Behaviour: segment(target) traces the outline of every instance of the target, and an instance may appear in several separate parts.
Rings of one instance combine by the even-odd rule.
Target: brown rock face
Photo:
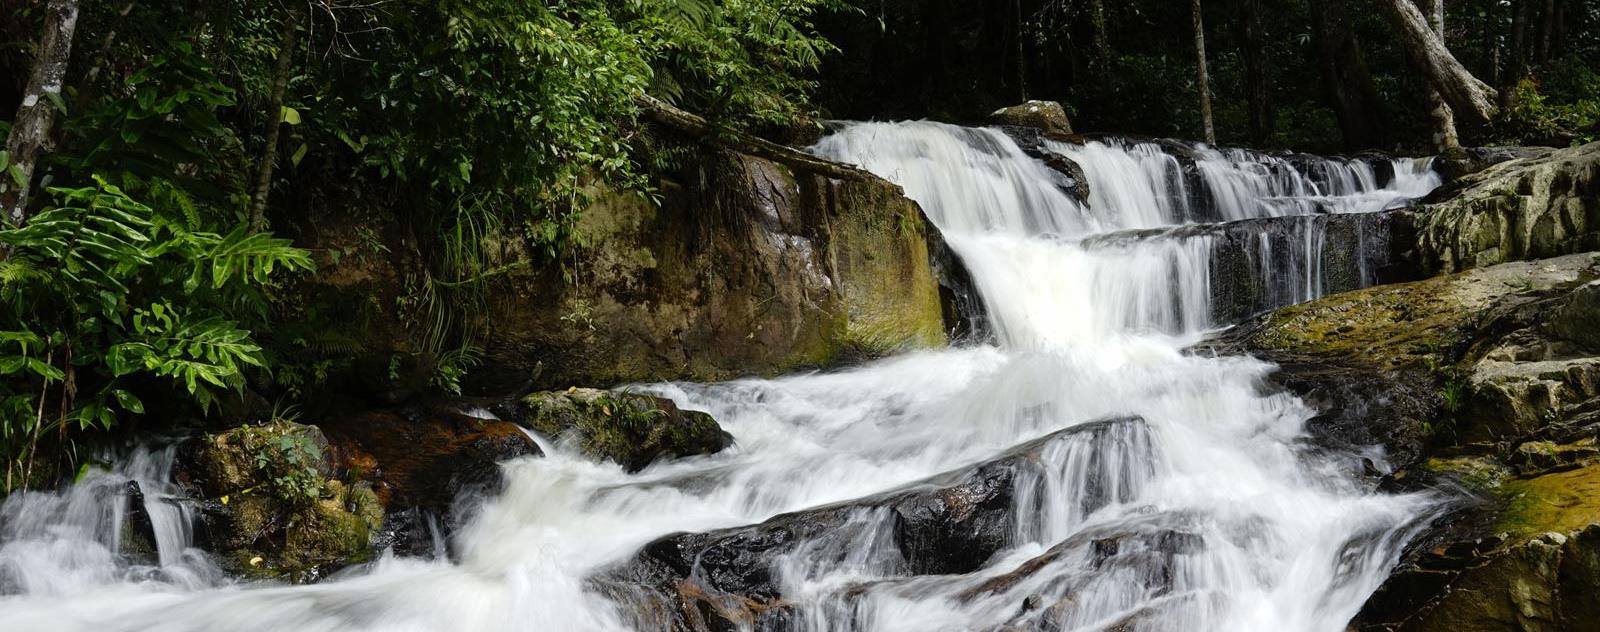
[[[512,423],[491,419],[480,419],[445,408],[417,407],[364,413],[322,423],[340,467],[352,478],[370,480],[380,500],[393,511],[416,506],[438,511],[447,508],[460,493],[496,490],[502,481],[498,463],[512,458],[541,455],[539,447]]]
[[[703,148],[704,155],[658,181],[659,203],[638,194],[594,186],[568,241],[554,254],[516,227],[503,227],[478,242],[497,271],[471,307],[448,305],[456,322],[479,326],[482,363],[461,382],[468,392],[496,396],[533,390],[673,379],[713,380],[778,373],[945,344],[961,313],[952,303],[967,292],[950,268],[957,264],[917,205],[892,184],[879,179],[831,180],[764,159]],[[362,300],[345,311],[362,314],[340,345],[357,349],[373,368],[360,371],[366,387],[390,401],[400,402],[425,390],[429,376],[391,368],[390,358],[424,355],[393,306],[416,298],[406,279],[418,277],[421,244],[400,237],[386,239],[393,251],[324,261],[305,291],[309,302]],[[329,216],[319,228],[318,250],[360,250],[361,218]],[[362,228],[397,233],[403,227]]]

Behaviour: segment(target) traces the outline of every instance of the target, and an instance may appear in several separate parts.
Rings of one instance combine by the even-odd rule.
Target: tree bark
[[[272,87],[267,108],[267,125],[265,142],[259,162],[254,191],[249,210],[249,231],[254,233],[265,229],[265,213],[271,189],[283,119],[284,96],[292,68],[292,61],[298,38],[298,14],[291,13],[284,21]]]
[[[1456,128],[1453,111],[1436,89],[1430,87],[1428,97],[1430,105],[1430,115],[1433,125],[1433,138],[1436,149],[1441,153],[1460,148],[1459,137]],[[1444,0],[1422,0],[1427,8],[1430,25],[1442,42],[1445,38],[1444,17]]]
[[[648,95],[642,94],[635,97],[635,102],[640,106],[642,115],[650,121],[692,136],[712,138],[740,152],[774,161],[798,170],[840,179],[860,180],[877,179],[874,174],[850,165],[821,159],[801,151],[753,136],[741,134],[730,137],[719,135],[713,125],[702,117],[682,110]]]
[[[1535,62],[1540,65],[1547,63],[1551,57],[1552,45],[1556,31],[1558,7],[1556,0],[1545,0],[1541,14],[1541,21],[1539,38],[1537,44]]]
[[[1109,68],[1111,53],[1108,34],[1107,20],[1103,0],[1089,0],[1089,14],[1092,30],[1092,44],[1094,51],[1094,60],[1100,71],[1104,72]]]
[[[1247,107],[1252,144],[1258,147],[1265,147],[1273,133],[1273,121],[1269,91],[1264,62],[1264,39],[1261,19],[1260,0],[1244,0],[1245,15],[1242,21],[1244,49],[1243,58],[1247,97]]]
[[[1019,103],[1027,101],[1028,97],[1026,77],[1027,73],[1027,59],[1025,51],[1024,33],[1025,29],[1022,15],[1021,0],[1012,0],[1012,17],[1015,28],[1015,51],[1016,63],[1015,74]]]
[[[1354,34],[1344,0],[1320,0],[1311,3],[1312,29],[1322,73],[1326,99],[1334,111],[1347,150],[1355,150],[1386,146],[1388,142],[1385,109]]]
[[[1197,63],[1197,78],[1200,95],[1200,111],[1205,141],[1210,144],[1216,143],[1213,119],[1209,79],[1206,58],[1201,0],[1192,0],[1192,15]]]
[[[1380,0],[1378,3],[1396,31],[1413,62],[1427,77],[1429,82],[1455,111],[1481,121],[1490,121],[1498,112],[1497,91],[1471,74],[1448,50],[1441,39],[1434,32],[1421,12],[1408,0]]]
[[[43,31],[31,74],[5,147],[9,157],[8,173],[0,174],[0,207],[10,225],[21,225],[27,218],[27,207],[31,183],[37,163],[50,139],[68,65],[79,11],[77,0],[50,0],[46,8]]]

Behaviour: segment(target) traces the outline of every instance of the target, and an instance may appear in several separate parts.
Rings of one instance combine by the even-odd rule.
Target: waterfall
[[[168,480],[176,449],[169,447],[160,450],[138,449],[120,460],[111,471],[89,471],[82,481],[59,492],[17,492],[0,507],[0,593],[67,596],[122,582],[155,581],[193,590],[208,585],[220,578],[220,571],[194,547],[195,508]]]
[[[132,567],[105,526],[123,520],[68,508],[74,498],[136,478],[148,498],[165,483],[158,473],[93,478],[58,494],[26,494],[5,506],[0,566],[12,579],[0,589],[0,629],[209,631],[214,630],[667,630],[681,606],[652,600],[627,565],[649,543],[678,532],[713,532],[823,517],[814,529],[780,529],[781,537],[749,539],[749,576],[770,578],[784,612],[760,630],[1237,630],[1339,632],[1375,588],[1435,502],[1426,496],[1376,494],[1360,477],[1362,456],[1309,447],[1304,425],[1316,412],[1289,394],[1260,392],[1271,365],[1250,358],[1202,358],[1183,351],[1201,335],[1246,314],[1375,280],[1385,244],[1374,213],[1425,193],[1438,181],[1425,161],[1320,158],[1263,154],[1163,141],[1105,140],[1045,147],[1081,165],[1091,193],[1085,202],[1059,187],[1060,178],[1000,131],[926,123],[855,123],[819,141],[815,154],[860,165],[902,186],[923,208],[971,272],[997,340],[992,343],[908,354],[841,371],[711,384],[671,383],[634,386],[715,416],[738,444],[724,453],[657,464],[633,475],[551,443],[546,456],[505,463],[507,486],[456,536],[457,561],[383,558],[369,567],[315,586],[264,586],[117,571]],[[934,564],[894,535],[907,518],[886,499],[1007,467],[1007,501],[988,508],[999,521],[989,550],[955,568]],[[43,581],[83,570],[94,577]],[[781,556],[761,558],[758,551],[781,546]]]

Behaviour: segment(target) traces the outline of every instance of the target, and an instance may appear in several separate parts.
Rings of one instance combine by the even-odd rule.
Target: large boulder
[[[1542,258],[1600,249],[1600,142],[1560,150],[1512,153],[1512,157],[1462,177],[1431,194],[1414,214],[1418,240],[1416,258],[1423,273],[1446,273],[1511,261]]]
[[[895,185],[875,177],[834,179],[773,161],[696,145],[692,156],[654,182],[655,196],[591,185],[569,236],[556,246],[519,226],[502,226],[471,242],[495,271],[472,293],[441,286],[438,296],[419,297],[415,285],[432,244],[418,241],[403,228],[357,216],[322,216],[308,246],[325,253],[361,252],[319,262],[317,275],[301,287],[305,302],[323,312],[353,315],[302,337],[321,346],[356,354],[360,388],[397,404],[430,388],[432,357],[395,305],[414,306],[421,299],[447,316],[448,325],[475,327],[482,360],[460,382],[468,394],[494,396],[586,384],[604,385],[672,379],[709,381],[827,366],[913,349],[943,346],[962,315],[952,303],[964,290],[952,265],[935,265],[943,244],[918,206]],[[369,252],[361,247],[377,231],[392,252]]]
[[[995,458],[868,497],[776,516],[759,524],[707,532],[672,534],[649,544],[634,557],[589,579],[592,588],[626,605],[635,629],[704,631],[742,629],[787,629],[795,613],[782,596],[783,558],[797,551],[806,550],[808,558],[845,560],[866,554],[893,579],[918,575],[950,575],[974,572],[1015,541],[1020,488],[1038,481],[1050,462],[1050,447],[1064,441],[1093,442],[1094,449],[1121,450],[1147,460],[1151,449],[1143,419],[1124,417],[1078,425],[1016,447]],[[1086,474],[1085,514],[1113,502],[1126,502],[1117,478],[1100,471]],[[845,588],[839,598],[852,600],[855,590]],[[1022,597],[1012,606],[1022,608]]]
[[[177,479],[207,501],[205,530],[210,545],[232,570],[251,576],[313,582],[327,571],[371,557],[373,538],[383,523],[383,507],[369,484],[349,484],[335,477],[327,440],[317,427],[279,420],[270,424],[245,426],[203,437],[187,445]]]
[[[243,426],[190,441],[183,450],[175,476],[197,501],[202,521],[199,543],[220,555],[230,570],[248,576],[311,583],[339,568],[369,560],[380,550],[391,547],[401,554],[431,554],[435,539],[462,525],[480,495],[497,492],[502,482],[499,461],[539,454],[538,445],[512,423],[462,414],[449,407],[416,407],[332,417],[319,426],[283,421]]]
[[[680,409],[669,399],[631,392],[573,388],[565,391],[535,393],[524,397],[510,414],[529,427],[548,436],[572,440],[591,458],[615,462],[630,472],[637,472],[659,459],[678,458],[716,453],[731,445],[732,437],[707,413]]]
[[[1447,276],[1344,293],[1276,311],[1222,336],[1214,345],[1230,352],[1250,352],[1280,364],[1270,381],[1303,397],[1322,412],[1309,425],[1318,441],[1345,446],[1383,445],[1392,472],[1374,483],[1388,489],[1432,489],[1453,499],[1406,552],[1397,571],[1366,606],[1354,625],[1357,630],[1493,631],[1595,629],[1591,602],[1582,597],[1600,588],[1595,562],[1600,546],[1600,474],[1600,364],[1590,323],[1599,317],[1600,255],[1583,254],[1478,268]]]
[[[469,415],[450,405],[406,407],[333,417],[320,425],[327,434],[340,473],[369,485],[388,514],[376,545],[391,546],[400,554],[434,554],[434,541],[448,536],[468,521],[483,497],[498,493],[505,483],[500,463],[516,458],[543,455],[536,443],[514,424],[484,415]]]
[[[1001,125],[1036,128],[1051,136],[1064,138],[1072,136],[1073,132],[1066,110],[1060,103],[1053,101],[1031,100],[1024,103],[999,109],[989,115],[989,123]]]

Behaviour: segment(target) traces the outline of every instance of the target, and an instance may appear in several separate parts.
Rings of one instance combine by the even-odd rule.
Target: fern
[[[224,234],[192,230],[197,215],[173,193],[161,195],[191,222],[175,222],[97,176],[94,187],[51,189],[60,204],[42,211],[20,227],[0,230],[0,242],[8,246],[12,255],[0,264],[0,318],[11,329],[0,332],[0,418],[0,457],[6,461],[8,474],[24,470],[16,465],[33,456],[43,426],[58,428],[67,441],[66,428],[110,428],[120,416],[142,414],[144,403],[124,386],[136,374],[157,378],[138,381],[146,385],[164,381],[207,413],[216,407],[220,390],[244,388],[246,371],[266,366],[264,351],[234,316],[239,302],[260,302],[260,291],[281,273],[310,270],[310,254],[270,235],[248,233],[242,226]]]

